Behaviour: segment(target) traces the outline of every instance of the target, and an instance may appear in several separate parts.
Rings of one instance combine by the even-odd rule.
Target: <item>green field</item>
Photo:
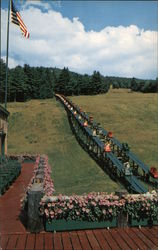
[[[92,191],[101,191],[110,192],[118,190],[123,187],[119,183],[113,182],[98,166],[78,144],[70,129],[65,110],[55,99],[50,100],[32,100],[25,103],[12,103],[8,104],[8,109],[11,114],[9,120],[8,149],[8,154],[37,153],[48,153],[50,165],[52,166],[52,177],[54,181],[57,194],[61,193],[70,194],[75,193],[80,194]],[[90,96],[70,97],[76,104],[82,106],[87,113],[92,114],[95,120],[101,123],[101,126],[108,130],[113,131],[115,137],[124,142],[128,142],[133,150],[143,161],[149,165],[153,165],[157,167],[158,157],[156,153],[158,148],[158,112],[157,108],[158,100],[158,94],[128,93],[128,90],[112,90],[106,94],[95,96]]]
[[[92,115],[96,121],[100,123],[107,131],[112,131],[114,136],[121,142],[127,142],[130,146],[131,150],[145,163],[149,166],[154,166],[158,168],[158,94],[149,93],[147,94],[136,92],[129,92],[129,90],[123,89],[112,89],[106,94],[95,96],[86,96],[74,97],[70,99],[79,106],[82,106],[83,110],[88,113]]]

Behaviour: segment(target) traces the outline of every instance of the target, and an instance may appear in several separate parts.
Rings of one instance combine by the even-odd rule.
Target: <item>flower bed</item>
[[[122,209],[124,205],[124,200],[120,199],[115,195],[108,195],[104,193],[89,193],[91,194],[80,196],[76,195],[70,196],[64,196],[60,195],[56,197],[49,197],[45,196],[41,201],[40,206],[40,210],[41,214],[45,216],[46,226],[45,226],[48,231],[71,229],[79,229],[109,227],[116,227],[117,223],[117,218],[116,220],[118,214]]]
[[[128,214],[129,218],[129,225],[133,226],[137,226],[158,225],[158,195],[156,192],[152,192],[152,193],[143,194],[139,195],[129,195],[125,197],[126,202],[125,203],[124,211]]]
[[[135,226],[158,225],[158,194],[155,192],[142,195],[126,195],[121,199],[117,196],[113,194],[109,195],[102,193],[91,193],[87,195],[81,196],[74,195],[72,196],[66,196],[60,195],[56,197],[52,197],[44,196],[41,201],[40,206],[40,210],[41,214],[45,216],[45,227],[46,231],[55,231],[70,230],[94,228],[109,227],[116,227],[118,218],[121,213],[127,214],[128,222],[130,226]]]
[[[48,157],[45,155],[39,156],[41,155],[37,155],[34,167],[33,175],[27,188],[25,192],[25,194],[21,200],[21,206],[24,208],[26,201],[27,203],[27,198],[28,192],[32,187],[34,183],[39,183],[43,185],[43,193],[46,195],[52,195],[54,191],[54,186],[53,182],[51,178],[51,169],[48,163]]]
[[[44,162],[43,161],[44,169],[44,180],[43,184],[44,190],[45,195],[52,195],[55,190],[54,188],[54,184],[51,178],[51,171],[52,173],[50,165],[48,163],[48,156],[45,155],[43,158]]]
[[[42,181],[44,194],[47,195],[52,195],[54,191],[54,186],[53,182],[51,178],[51,169],[48,163],[48,157],[46,155],[40,156],[38,155],[36,159],[36,160],[33,173],[33,177],[32,177],[27,189],[29,190],[36,181],[38,181],[38,174],[40,171],[41,169],[43,172],[43,177]],[[40,181],[41,183],[41,180]]]
[[[22,200],[23,208],[27,202],[28,191],[32,188],[33,185],[40,184],[43,190],[44,196],[41,200],[36,212],[39,217],[39,211],[40,209],[40,214],[44,219],[44,227],[46,231],[56,231],[71,230],[115,227],[120,225],[121,217],[125,221],[125,225],[134,226],[158,225],[158,193],[155,192],[138,195],[125,195],[120,199],[117,195],[111,194],[109,195],[105,193],[92,193],[80,196],[78,195],[67,196],[63,195],[56,196],[52,196],[54,189],[54,185],[51,176],[51,169],[48,163],[48,158],[46,155],[40,156],[39,154],[36,158],[34,169],[33,176],[27,188],[26,193]]]
[[[2,166],[0,163],[0,195],[4,193],[19,175],[21,171],[21,165],[18,161],[14,160],[11,160],[5,159],[5,161],[3,161]]]

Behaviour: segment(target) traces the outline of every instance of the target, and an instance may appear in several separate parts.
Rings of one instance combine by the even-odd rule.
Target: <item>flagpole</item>
[[[10,0],[8,0],[8,15],[7,30],[7,45],[6,60],[6,74],[5,89],[5,108],[7,108],[7,90],[8,76],[8,58],[9,44],[9,24],[10,10]]]

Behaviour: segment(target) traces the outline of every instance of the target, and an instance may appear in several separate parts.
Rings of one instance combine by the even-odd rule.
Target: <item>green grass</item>
[[[121,185],[111,180],[78,144],[74,136],[71,131],[65,111],[59,102],[52,100],[38,101],[40,100],[33,100],[26,103],[12,103],[8,105],[8,109],[11,113],[9,121],[8,148],[8,154],[33,153],[44,153],[48,154],[50,164],[52,168],[52,178],[55,184],[56,194],[62,193],[67,194],[73,194],[71,193],[81,194],[94,191],[98,192],[101,191],[110,192],[121,189]]]
[[[117,90],[111,90],[106,94],[95,96],[86,96],[75,97],[71,98],[76,105],[82,106],[85,111],[93,116],[95,120],[101,124],[107,131],[112,131],[115,137],[122,142],[127,142],[130,146],[132,151],[145,163],[150,166],[154,166],[158,168],[158,107],[158,94],[146,94],[134,92],[129,92],[125,89],[121,89]]]
[[[34,100],[24,103],[12,103],[8,104],[8,109],[11,114],[9,120],[8,149],[8,154],[33,153],[48,153],[50,165],[52,166],[52,177],[55,183],[56,194],[62,193],[69,194],[75,193],[80,194],[92,191],[101,191],[110,192],[118,190],[123,187],[119,183],[113,182],[99,167],[78,144],[70,129],[65,110],[60,103],[50,99],[48,100]],[[158,94],[128,93],[128,90],[112,90],[106,94],[95,96],[83,96],[70,98],[78,105],[83,107],[86,112],[93,115],[95,121],[100,122],[102,127],[109,131],[113,131],[115,137],[121,141],[129,143],[133,152],[137,154],[140,159],[150,166],[153,165],[157,167],[158,157],[157,153],[158,145],[158,112],[157,108],[158,100]]]

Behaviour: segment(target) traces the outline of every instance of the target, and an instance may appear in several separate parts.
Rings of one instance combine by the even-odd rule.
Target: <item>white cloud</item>
[[[69,19],[62,16],[60,12],[56,12],[50,8],[49,4],[45,6],[46,12],[42,12],[37,6],[47,3],[35,2],[31,2],[31,5],[27,4],[27,8],[22,10],[21,15],[28,28],[30,35],[30,39],[22,38],[19,28],[12,24],[10,26],[10,58],[15,61],[11,64],[13,65],[26,63],[32,66],[46,66],[63,68],[65,66],[74,71],[81,73],[87,73],[91,74],[94,70],[97,70],[104,75],[110,75],[130,77],[149,78],[157,78],[157,58],[158,54],[157,47],[157,40],[158,32],[147,30],[149,31],[140,30],[138,26],[132,25],[125,27],[121,26],[117,27],[106,27],[98,32],[92,30],[87,32],[85,31],[84,26],[78,18],[74,17],[72,21]],[[7,14],[5,10],[2,10],[2,55],[5,55],[6,37],[6,18]]]
[[[14,68],[18,65],[24,66],[22,65],[24,65],[24,61],[19,60],[15,60],[14,58],[9,57],[8,60],[8,67],[11,68],[9,69]],[[6,61],[6,57],[4,56],[2,56],[2,58],[5,62]]]

